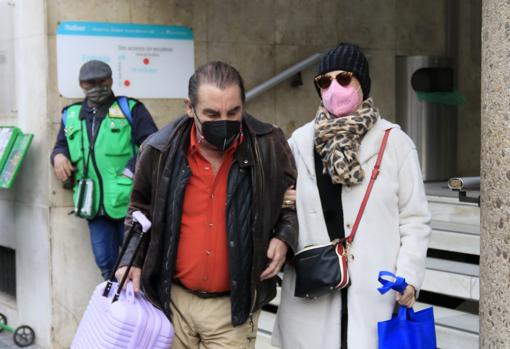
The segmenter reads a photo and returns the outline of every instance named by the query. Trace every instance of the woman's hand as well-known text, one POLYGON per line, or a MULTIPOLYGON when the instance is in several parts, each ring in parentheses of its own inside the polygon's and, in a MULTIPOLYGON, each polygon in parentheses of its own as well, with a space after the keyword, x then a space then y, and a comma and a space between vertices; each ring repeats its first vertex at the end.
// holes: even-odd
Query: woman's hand
POLYGON ((397 292, 396 295, 396 301, 401 305, 403 305, 409 308, 411 308, 414 304, 416 300, 416 291, 414 287, 410 285, 408 285, 405 290, 403 294, 401 294, 397 292))
POLYGON ((284 208, 295 208, 296 198, 296 191, 294 188, 294 186, 290 186, 284 194, 284 196, 282 206, 284 208))

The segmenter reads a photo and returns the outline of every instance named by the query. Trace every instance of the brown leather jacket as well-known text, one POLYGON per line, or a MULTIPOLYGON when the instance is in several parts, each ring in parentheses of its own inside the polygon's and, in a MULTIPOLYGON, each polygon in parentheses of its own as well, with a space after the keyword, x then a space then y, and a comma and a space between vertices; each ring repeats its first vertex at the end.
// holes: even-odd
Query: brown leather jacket
MULTIPOLYGON (((229 243, 229 263, 231 278, 231 294, 232 322, 234 326, 243 324, 253 312, 269 302, 276 294, 276 278, 260 281, 260 275, 268 263, 266 255, 270 239, 276 237, 288 243, 290 255, 295 251, 298 237, 298 224, 295 210, 282 207, 283 195, 287 188, 296 183, 296 171, 292 154, 281 129, 260 121, 245 113, 242 120, 245 140, 236 151, 229 175, 227 190, 227 236, 229 243)), ((153 223, 148 239, 142 246, 135 260, 135 265, 142 267, 142 286, 149 299, 170 315, 170 295, 179 235, 184 193, 190 174, 186 156, 192 120, 185 116, 173 122, 150 137, 143 145, 137 163, 133 190, 126 225, 130 227, 131 213, 136 210, 144 212, 153 223)), ((134 237, 129 244, 121 265, 126 265, 135 252, 138 237, 134 237)))

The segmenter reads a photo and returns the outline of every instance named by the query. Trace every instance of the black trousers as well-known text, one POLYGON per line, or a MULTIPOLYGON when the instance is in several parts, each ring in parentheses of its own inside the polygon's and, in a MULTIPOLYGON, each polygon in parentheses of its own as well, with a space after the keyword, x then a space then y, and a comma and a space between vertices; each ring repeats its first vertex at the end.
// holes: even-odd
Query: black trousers
POLYGON ((340 340, 341 345, 341 349, 348 349, 347 339, 348 333, 348 313, 347 294, 348 288, 346 287, 341 290, 341 342, 340 340))

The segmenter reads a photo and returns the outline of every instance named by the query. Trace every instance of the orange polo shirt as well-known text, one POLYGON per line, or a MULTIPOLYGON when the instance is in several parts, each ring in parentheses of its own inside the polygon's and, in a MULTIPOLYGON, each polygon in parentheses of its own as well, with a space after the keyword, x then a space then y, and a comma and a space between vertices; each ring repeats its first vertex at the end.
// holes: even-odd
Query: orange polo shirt
POLYGON ((216 176, 209 161, 200 153, 196 135, 196 129, 193 124, 190 137, 190 144, 187 154, 187 158, 191 172, 191 176, 187 185, 185 192, 176 264, 176 277, 186 288, 210 292, 222 292, 230 290, 230 279, 228 257, 228 246, 226 226, 226 206, 228 174, 232 164, 234 152, 242 139, 225 151, 223 161, 216 176))

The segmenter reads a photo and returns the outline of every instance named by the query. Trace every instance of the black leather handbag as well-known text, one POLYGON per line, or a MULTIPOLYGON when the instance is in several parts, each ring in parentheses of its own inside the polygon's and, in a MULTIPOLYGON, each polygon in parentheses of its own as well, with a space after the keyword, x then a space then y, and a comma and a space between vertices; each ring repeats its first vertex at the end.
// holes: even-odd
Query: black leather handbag
POLYGON ((294 261, 294 265, 296 272, 296 276, 295 296, 306 298, 317 298, 335 289, 342 289, 350 284, 347 262, 347 255, 346 250, 343 245, 339 240, 335 240, 327 244, 321 245, 313 245, 300 250, 295 256, 294 261))
POLYGON ((326 244, 308 246, 297 252, 293 260, 296 273, 296 279, 294 296, 304 298, 316 298, 332 291, 341 289, 347 287, 350 283, 348 267, 348 262, 349 250, 355 236, 375 181, 379 173, 383 155, 391 129, 387 129, 383 138, 377 160, 372 172, 371 178, 359 210, 351 233, 346 239, 338 240, 334 240, 326 244))

